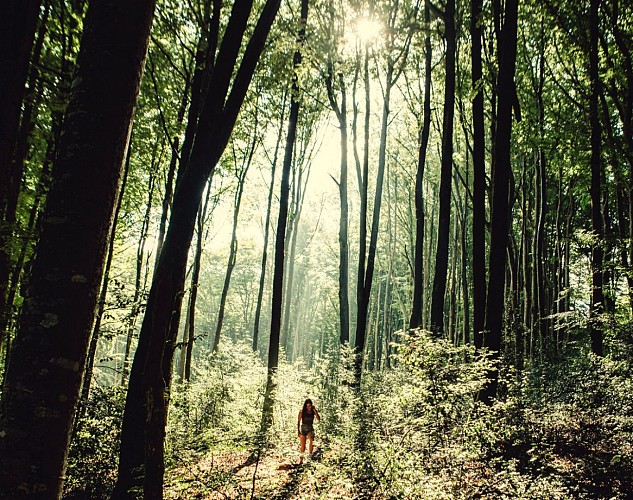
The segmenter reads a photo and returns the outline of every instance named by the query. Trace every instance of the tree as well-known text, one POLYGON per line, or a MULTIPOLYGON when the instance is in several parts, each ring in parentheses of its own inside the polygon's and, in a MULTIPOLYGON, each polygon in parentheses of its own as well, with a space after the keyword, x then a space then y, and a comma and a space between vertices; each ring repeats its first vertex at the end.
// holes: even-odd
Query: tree
POLYGON ((599 12, 600 0, 590 0, 589 32, 589 68, 590 88, 589 114, 591 133, 591 188, 590 186, 592 228, 595 240, 592 245, 591 257, 592 279, 592 291, 590 305, 590 313, 591 347, 594 354, 601 356, 603 352, 603 334, 600 322, 600 316, 604 309, 603 276, 603 252, 602 243, 604 235, 601 201, 601 128, 598 109, 600 91, 598 47, 599 12))
POLYGON ((3 390, 0 450, 0 495, 11 498, 24 492, 56 497, 60 496, 70 433, 79 393, 98 293, 135 103, 138 92, 154 9, 154 1, 137 1, 103 0, 91 3, 86 16, 84 34, 78 60, 77 79, 67 112, 54 170, 54 177, 47 201, 44 224, 32 270, 29 288, 3 390))
POLYGON ((186 167, 179 171, 173 201, 170 221, 152 283, 131 372, 123 423, 118 476, 114 497, 125 498, 132 487, 143 482, 145 495, 151 498, 161 498, 164 469, 164 439, 167 405, 167 390, 170 384, 173 355, 179 318, 188 252, 192 240, 196 217, 206 182, 216 166, 227 144, 272 24, 279 8, 279 0, 266 0, 239 64, 237 62, 253 4, 252 0, 235 0, 209 80, 209 92, 201 110, 197 131, 186 167))
POLYGON ((424 242, 425 220, 423 190, 424 172, 430 131, 431 113, 430 94, 431 90, 432 54, 430 23, 430 9, 429 0, 425 0, 424 15, 424 20, 426 32, 424 45, 425 59, 425 71, 423 117, 423 123, 420 138, 415 188, 415 214, 416 226, 414 268, 414 285, 412 311, 409 326, 412 329, 423 327, 422 315, 424 284, 424 242))
MULTIPOLYGON (((503 27, 498 47, 498 56, 499 68, 497 84, 498 93, 496 134, 493 142, 495 165, 493 179, 493 192, 491 216, 491 236, 485 322, 483 345, 489 349, 494 360, 498 361, 500 355, 505 297, 506 257, 510 219, 509 188, 511 169, 512 112, 515 96, 515 84, 514 80, 516 60, 518 0, 510 0, 506 3, 503 27)), ((482 401, 489 404, 495 396, 498 384, 498 371, 495 366, 488 375, 489 380, 480 395, 482 401)))
POLYGON ((474 343, 477 348, 482 347, 485 315, 486 287, 485 242, 485 193, 486 185, 484 111, 483 78, 481 53, 482 49, 482 30, 480 25, 482 21, 482 0, 472 0, 471 5, 470 31, 472 48, 471 53, 472 79, 473 89, 475 93, 472 102, 473 130, 473 211, 472 234, 473 239, 472 254, 473 278, 473 325, 474 343))
POLYGON ((291 98, 282 170, 277 227, 275 245, 275 253, 272 298, 271 323, 268 356, 267 382, 262 415, 261 433, 264 434, 270 426, 272 421, 272 408, 276 383, 275 379, 278 366, 281 325, 284 272, 285 242, 290 188, 290 171, 296 139, 297 126, 301 98, 298 73, 302 62, 302 45, 305 41, 309 6, 308 0, 301 0, 300 26, 297 38, 297 47, 293 56, 293 68, 291 98))
POLYGON ((15 170, 16 165, 13 161, 20 117, 20 111, 39 14, 41 0, 8 1, 2 10, 2 21, 0 21, 0 46, 3 47, 0 57, 0 219, 0 325, 0 343, 4 338, 8 312, 12 304, 7 303, 7 297, 10 268, 10 238, 13 231, 12 224, 15 220, 15 202, 11 202, 12 198, 17 200, 15 194, 19 189, 21 174, 15 170))
POLYGON ((446 44, 444 99, 442 138, 442 152, 439 199, 438 235, 433 286, 431 312, 431 329, 437 335, 441 335, 444 330, 444 310, 448 261, 448 248, 450 227, 451 195, 453 155, 453 127, 455 92, 455 65, 456 43, 455 10, 455 0, 447 0, 442 16, 444 20, 446 44))

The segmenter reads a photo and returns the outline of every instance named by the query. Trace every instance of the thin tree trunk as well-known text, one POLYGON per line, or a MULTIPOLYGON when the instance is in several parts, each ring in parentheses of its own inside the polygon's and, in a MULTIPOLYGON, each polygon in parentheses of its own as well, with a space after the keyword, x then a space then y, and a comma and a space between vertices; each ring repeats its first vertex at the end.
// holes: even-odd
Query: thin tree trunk
POLYGON ((455 66, 456 44, 455 11, 455 0, 447 0, 444 13, 446 45, 444 104, 442 139, 442 152, 440 182, 438 234, 431 311, 431 328, 435 335, 442 335, 444 330, 444 309, 448 262, 448 249, 450 225, 451 195, 453 156, 453 126, 455 91, 455 66))
POLYGON ((348 190, 348 142, 347 119, 347 99, 345 81, 343 74, 339 72, 339 81, 341 96, 340 108, 334 96, 333 85, 333 70, 331 61, 328 65, 328 74, 326 80, 327 93, 330 104, 337 118, 339 124, 341 153, 340 164, 340 178, 338 182, 340 207, 339 238, 339 285, 338 289, 339 299, 339 334, 341 344, 349 343, 349 260, 348 237, 348 200, 347 196, 348 190))
POLYGON ((281 106, 280 120, 275 148, 271 168, 271 181, 268 194, 266 215, 264 229, 264 238, 259 286, 255 314, 253 336, 253 351, 257 352, 259 340, 259 331, 264 289, 268 255, 268 243, 270 231, 270 222, 272 201, 274 190, 276 168, 277 166, 279 148, 282 136, 284 119, 284 113, 286 105, 287 94, 284 90, 281 106))
POLYGON ((589 62, 589 73, 591 89, 590 102, 591 150, 591 185, 590 189, 592 221, 592 229, 596 240, 592 246, 591 266, 592 270, 592 291, 590 305, 590 322, 591 346, 593 353, 599 356, 603 355, 603 334, 600 317, 604 307, 603 280, 603 223, 600 198, 601 194, 601 126, 598 111, 598 103, 600 91, 598 47, 599 13, 600 0, 591 0, 589 21, 590 33, 589 62))
POLYGON ((485 145, 484 102, 482 68, 482 0, 472 0, 471 5, 470 34, 472 46, 471 50, 472 82, 475 93, 472 103, 473 123, 473 217, 472 230, 473 246, 472 250, 473 268, 473 331, 475 348, 483 347, 483 332, 485 316, 486 288, 485 237, 485 193, 486 189, 485 168, 485 145))
MULTIPOLYGON (((249 149, 248 156, 242 170, 236 173, 237 181, 236 191, 234 199, 233 227, 230 245, 230 251, 220 302, 213 347, 213 352, 217 353, 219 346, 220 339, 225 311, 226 302, 233 270, 236 262, 238 242, 237 239, 237 227, 243 191, 247 173, 252 162, 257 142, 258 132, 257 114, 254 121, 253 139, 249 149)), ((238 162, 234 154, 236 170, 238 162)))
MULTIPOLYGON (((423 320, 423 299, 425 284, 424 261, 424 242, 425 220, 423 189, 427 150, 430 131, 431 114, 430 97, 431 88, 432 58, 431 31, 427 30, 425 36, 425 80, 424 89, 423 122, 420 134, 420 144, 418 154, 418 161, 416 177, 415 190, 416 235, 415 244, 414 273, 414 285, 412 311, 409 326, 412 329, 424 327, 423 320)), ((430 11, 429 0, 425 0, 424 19, 425 25, 430 25, 430 11)))
POLYGON ((193 346, 196 338, 195 320, 196 316, 196 307, 201 267, 201 263, 204 240, 204 227, 209 208, 209 202, 211 193, 212 179, 210 176, 207 186, 205 200, 198 214, 197 225, 197 229, 196 248, 191 283, 191 287, 185 328, 186 336, 186 342, 183 334, 183 344, 181 347, 181 371, 180 376, 181 380, 190 381, 191 377, 191 370, 193 346))
MULTIPOLYGON (((100 333, 101 323, 105 310, 111 266, 114 253, 115 236, 118 223, 118 217, 120 212, 127 183, 130 167, 131 149, 129 146, 127 150, 123 176, 116 206, 113 216, 112 227, 109 240, 108 248, 97 306, 86 362, 81 393, 78 417, 84 415, 85 406, 88 401, 92 381, 95 357, 97 350, 100 333)), ((133 139, 130 136, 130 145, 133 139)))
POLYGON ((159 163, 161 155, 157 155, 158 144, 157 142, 152 163, 152 172, 150 173, 148 189, 148 198, 138 240, 136 260, 136 270, 134 286, 134 292, 132 300, 132 305, 128 321, 124 354, 120 385, 123 387, 127 384, 127 380, 129 373, 130 355, 132 343, 136 327, 142 304, 141 300, 143 289, 143 269, 145 266, 145 247, 148 234, 156 180, 156 171, 155 164, 159 163))
MULTIPOLYGON (((491 217, 491 238, 489 262, 489 274, 485 324, 484 347, 489 348, 493 360, 497 361, 500 355, 505 294, 506 257, 510 214, 509 199, 509 184, 511 168, 511 152, 512 112, 514 97, 517 34, 518 0, 506 0, 504 22, 499 47, 499 67, 497 87, 498 91, 497 123, 494 144, 494 154, 493 197, 491 217)), ((495 366, 488 374, 488 381, 479 398, 486 404, 490 404, 496 395, 498 383, 498 370, 495 366)))
POLYGON ((300 91, 298 74, 302 61, 301 48, 305 40, 308 11, 308 0, 301 0, 301 9, 300 26, 297 41, 297 48, 294 53, 293 60, 293 74, 289 120, 282 169, 281 186, 279 202, 280 202, 276 234, 271 316, 271 325, 268 356, 268 364, 267 383, 263 407, 261 427, 261 435, 265 434, 272 423, 272 415, 279 355, 279 346, 281 327, 282 303, 283 295, 285 239, 288 213, 289 196, 290 190, 289 181, 291 166, 295 144, 300 102, 300 91))

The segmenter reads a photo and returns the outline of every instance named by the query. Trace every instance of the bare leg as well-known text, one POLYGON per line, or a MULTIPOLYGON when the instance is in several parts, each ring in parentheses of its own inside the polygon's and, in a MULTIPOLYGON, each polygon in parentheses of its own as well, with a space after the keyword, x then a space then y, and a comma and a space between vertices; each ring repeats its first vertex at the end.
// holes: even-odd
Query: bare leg
POLYGON ((313 453, 313 447, 314 433, 310 433, 308 436, 309 442, 309 454, 312 455, 313 453))
POLYGON ((302 435, 300 435, 300 452, 301 454, 299 464, 303 463, 303 455, 305 451, 306 445, 306 436, 302 435))

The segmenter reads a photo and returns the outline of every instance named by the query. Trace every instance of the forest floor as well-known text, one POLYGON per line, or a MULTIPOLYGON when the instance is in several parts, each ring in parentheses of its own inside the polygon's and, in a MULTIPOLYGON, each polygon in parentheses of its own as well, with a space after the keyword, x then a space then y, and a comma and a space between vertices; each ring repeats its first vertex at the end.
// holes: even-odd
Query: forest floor
MULTIPOLYGON (((290 452, 287 457, 277 452, 269 452, 258 461, 253 459, 248 451, 238 452, 234 451, 209 454, 199 460, 172 470, 166 483, 165 498, 174 500, 197 499, 268 499, 275 500, 319 497, 319 484, 327 482, 325 477, 319 477, 324 470, 319 471, 315 465, 321 458, 321 451, 317 447, 313 456, 300 464, 296 453, 290 452)), ((328 491, 330 498, 351 498, 352 494, 342 484, 339 492, 328 491)))

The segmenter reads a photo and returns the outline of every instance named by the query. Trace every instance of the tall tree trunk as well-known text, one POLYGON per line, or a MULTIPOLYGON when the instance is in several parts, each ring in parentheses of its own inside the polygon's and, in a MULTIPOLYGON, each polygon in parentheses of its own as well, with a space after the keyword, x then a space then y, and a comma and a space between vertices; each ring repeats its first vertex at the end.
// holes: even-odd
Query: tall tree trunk
MULTIPOLYGON (((0 76, 0 308, 0 317, 12 306, 6 302, 10 269, 9 241, 13 231, 14 214, 10 207, 10 193, 18 187, 21 181, 21 175, 15 172, 16 165, 13 161, 13 155, 18 132, 21 107, 28 73, 29 63, 39 15, 41 0, 24 0, 18 1, 6 2, 2 10, 2 21, 0 21, 0 76)), ((0 343, 4 337, 7 322, 2 321, 3 329, 0 333, 0 343)))
POLYGON ((447 0, 444 13, 446 45, 444 103, 442 141, 442 152, 440 182, 438 233, 431 311, 431 329, 437 335, 442 335, 444 328, 444 309, 448 261, 448 249, 450 225, 453 142, 453 126, 455 91, 455 64, 456 42, 455 13, 455 0, 447 0))
MULTIPOLYGON (((148 193, 148 197, 142 222, 137 246, 136 263, 136 269, 134 285, 134 291, 131 308, 128 320, 120 386, 124 387, 127 383, 127 379, 129 374, 130 356, 133 339, 142 306, 142 298, 144 285, 143 274, 143 270, 145 266, 145 248, 148 234, 156 180, 156 165, 163 154, 158 154, 158 142, 155 147, 151 170, 149 178, 148 193)), ((165 147, 163 142, 161 148, 165 147)))
MULTIPOLYGON (((114 249, 116 230, 118 223, 118 217, 120 212, 129 174, 131 153, 131 147, 127 148, 126 157, 122 181, 115 210, 113 216, 112 228, 110 234, 108 248, 96 310, 86 362, 81 392, 80 403, 82 405, 79 409, 78 416, 84 416, 85 405, 88 401, 93 375, 94 363, 98 345, 101 323, 105 310, 111 266, 114 253, 114 249)), ((130 145, 132 142, 132 137, 130 137, 130 145)))
POLYGON ((598 47, 599 21, 599 10, 600 0, 590 0, 590 9, 589 25, 590 35, 589 60, 589 73, 591 90, 590 99, 591 153, 591 185, 590 189, 592 221, 592 229, 596 240, 592 246, 591 266, 592 270, 592 291, 590 305, 590 321, 591 347, 594 354, 601 356, 603 352, 603 333, 600 318, 604 305, 603 280, 603 222, 600 203, 601 195, 601 127, 598 110, 598 103, 600 91, 598 47))
POLYGON ((339 335, 341 345, 349 342, 349 260, 348 237, 348 200, 347 196, 348 190, 348 141, 347 118, 347 98, 344 74, 338 73, 341 96, 340 107, 335 98, 333 88, 333 66, 331 61, 328 65, 328 74, 326 80, 327 93, 330 104, 337 118, 339 124, 341 156, 340 161, 340 177, 338 182, 340 207, 339 238, 339 335))
POLYGON ((266 216, 264 224, 264 239, 262 255, 260 279, 259 283, 253 331, 253 351, 258 351, 260 321, 262 306, 268 255, 268 243, 270 231, 270 222, 272 201, 274 190, 276 168, 277 166, 279 148, 282 136, 287 95, 287 91, 284 90, 282 99, 279 125, 277 137, 271 169, 271 181, 268 194, 266 216))
MULTIPOLYGON (((361 176, 358 178, 360 194, 359 221, 359 246, 357 276, 357 301, 356 335, 357 336, 359 329, 365 330, 366 326, 366 316, 361 316, 361 305, 363 304, 365 292, 365 275, 367 240, 368 185, 369 165, 369 145, 371 104, 370 93, 369 60, 369 48, 365 47, 363 70, 364 77, 365 105, 365 111, 363 129, 363 155, 361 176)), ((356 336, 355 340, 355 345, 358 345, 358 339, 356 336)))
POLYGON ((206 182, 216 165, 227 144, 279 5, 279 0, 267 0, 237 70, 237 60, 252 6, 252 0, 235 0, 222 42, 210 79, 208 95, 201 110, 198 128, 186 167, 179 171, 172 207, 171 218, 150 291, 146 310, 132 367, 123 421, 118 476, 113 498, 125 498, 130 488, 143 483, 143 473, 146 498, 162 498, 162 480, 164 471, 163 452, 167 405, 166 390, 170 385, 171 367, 177 328, 172 328, 179 318, 187 259, 198 209, 206 182))
POLYGON ((29 289, 5 382, 0 423, 0 496, 13 497, 24 490, 53 498, 60 497, 71 428, 79 394, 105 257, 111 232, 112 217, 118 194, 124 156, 147 48, 154 7, 154 1, 104 0, 89 4, 77 67, 76 82, 68 109, 54 170, 55 177, 48 196, 44 226, 33 265, 29 289))
MULTIPOLYGON (((512 111, 514 99, 517 33, 518 0, 507 0, 505 7, 504 22, 499 47, 499 67, 497 87, 498 93, 497 123, 494 144, 494 157, 495 165, 493 179, 493 196, 491 218, 491 238, 489 262, 489 273, 485 323, 484 346, 489 348, 493 360, 497 361, 500 354, 502 335, 507 247, 510 214, 509 197, 509 184, 511 169, 511 151, 512 111)), ((489 380, 479 398, 488 405, 496 395, 498 383, 498 370, 495 366, 488 375, 489 380)))
POLYGON ((381 127, 377 176, 369 247, 367 257, 367 266, 364 274, 363 293, 358 308, 355 348, 356 352, 355 371, 355 385, 360 387, 364 351, 365 345, 367 316, 373 278, 375 258, 376 254, 382 195, 386 157, 387 130, 391 92, 393 84, 394 67, 391 63, 387 69, 381 127))
MULTIPOLYGON (((415 203, 416 225, 414 268, 414 285, 412 311, 409 326, 412 329, 423 327, 422 317, 423 307, 423 299, 425 283, 424 270, 424 242, 425 220, 423 189, 427 150, 430 131, 431 114, 430 95, 431 90, 432 56, 431 32, 428 28, 425 35, 425 78, 424 89, 423 122, 420 134, 420 144, 418 154, 418 161, 415 188, 415 203)), ((426 26, 430 26, 430 9, 429 0, 425 0, 424 21, 426 26)))
POLYGON ((196 321, 196 306, 198 293, 202 254, 204 241, 204 228, 209 208, 209 202, 211 193, 212 179, 210 176, 207 186, 205 199, 198 213, 197 224, 196 247, 192 274, 189 301, 184 334, 183 335, 183 343, 181 347, 180 380, 190 381, 191 377, 191 370, 193 346, 196 338, 195 319, 196 321))
POLYGON ((484 102, 482 70, 482 0, 472 0, 470 26, 472 49, 471 47, 472 82, 475 93, 472 104, 473 124, 473 217, 472 230, 473 246, 472 250, 473 268, 473 330, 475 347, 480 348, 483 344, 483 332, 485 316, 486 296, 485 230, 485 193, 486 189, 485 168, 485 143, 484 102))
POLYGON ((293 74, 290 109, 282 169, 277 228, 276 235, 272 298, 270 339, 269 340, 267 384, 263 406, 261 429, 262 435, 266 432, 272 423, 272 417, 277 368, 279 359, 279 344, 280 340, 284 274, 285 240, 288 212, 290 188, 289 178, 295 145, 300 102, 299 72, 302 62, 301 48, 305 40, 308 11, 309 4, 307 0, 301 0, 300 26, 297 41, 297 48, 294 53, 293 60, 293 74))

